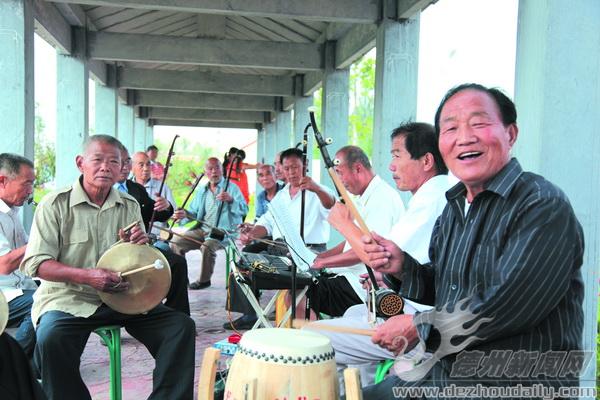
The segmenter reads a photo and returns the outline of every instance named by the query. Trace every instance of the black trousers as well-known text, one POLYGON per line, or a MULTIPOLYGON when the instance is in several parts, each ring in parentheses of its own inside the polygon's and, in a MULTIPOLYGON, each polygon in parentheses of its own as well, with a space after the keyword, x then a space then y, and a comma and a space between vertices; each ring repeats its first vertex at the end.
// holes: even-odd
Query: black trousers
POLYGON ((193 394, 195 343, 195 324, 191 318, 161 304, 145 314, 137 315, 127 315, 119 313, 103 305, 92 315, 86 318, 78 317, 59 311, 48 311, 41 316, 37 329, 37 342, 34 354, 34 362, 40 370, 44 391, 49 400, 81 400, 92 399, 80 375, 80 358, 91 332, 98 327, 109 325, 121 325, 135 338, 145 345, 157 362, 153 374, 153 391, 148 399, 183 400, 192 399, 193 394))
POLYGON ((166 297, 165 305, 175 310, 180 311, 189 316, 190 314, 190 309, 188 293, 188 268, 186 258, 171 252, 173 251, 156 247, 166 258, 171 268, 171 285, 166 297))
POLYGON ((5 332, 0 337, 0 399, 7 400, 44 400, 46 398, 32 370, 31 365, 20 346, 14 339, 5 332))

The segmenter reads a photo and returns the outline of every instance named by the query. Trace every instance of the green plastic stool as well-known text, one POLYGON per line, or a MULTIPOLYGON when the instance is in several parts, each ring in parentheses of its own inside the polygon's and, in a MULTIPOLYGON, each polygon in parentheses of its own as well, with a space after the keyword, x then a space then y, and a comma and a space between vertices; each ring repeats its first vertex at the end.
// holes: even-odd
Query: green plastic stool
POLYGON ((120 331, 121 327, 117 325, 98 327, 94 332, 99 335, 107 346, 109 351, 110 367, 110 400, 122 400, 121 368, 121 352, 120 331))
POLYGON ((395 360, 388 359, 381 362, 378 366, 376 370, 374 381, 375 385, 383 381, 388 372, 394 364, 395 360))

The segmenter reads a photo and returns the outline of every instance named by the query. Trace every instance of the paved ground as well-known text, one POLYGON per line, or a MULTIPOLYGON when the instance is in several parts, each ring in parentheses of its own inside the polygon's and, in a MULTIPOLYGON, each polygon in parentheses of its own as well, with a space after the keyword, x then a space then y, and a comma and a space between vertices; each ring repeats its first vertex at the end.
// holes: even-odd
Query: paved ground
MULTIPOLYGON (((198 379, 204 350, 216 342, 228 336, 232 331, 226 331, 221 327, 227 319, 225 308, 226 295, 225 286, 225 260, 224 251, 219 251, 211 287, 203 290, 188 291, 190 300, 191 313, 197 327, 196 352, 195 391, 196 393, 198 379)), ((151 391, 152 385, 152 371, 154 367, 154 360, 142 344, 136 341, 122 329, 122 386, 124 399, 140 399, 147 398, 151 391)), ((81 360, 81 370, 82 376, 95 400, 102 400, 109 399, 109 369, 107 348, 100 344, 100 338, 92 333, 81 360)), ((187 254, 190 281, 195 280, 199 274, 201 256, 199 251, 194 251, 187 254)), ((240 314, 232 314, 232 318, 237 318, 240 314)))

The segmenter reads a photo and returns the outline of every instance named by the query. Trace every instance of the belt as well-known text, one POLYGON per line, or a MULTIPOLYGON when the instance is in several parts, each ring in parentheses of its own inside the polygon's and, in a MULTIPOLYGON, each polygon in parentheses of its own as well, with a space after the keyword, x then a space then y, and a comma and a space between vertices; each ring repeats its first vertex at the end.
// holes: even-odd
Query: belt
POLYGON ((309 243, 305 245, 310 248, 311 247, 321 247, 326 246, 326 243, 309 243))

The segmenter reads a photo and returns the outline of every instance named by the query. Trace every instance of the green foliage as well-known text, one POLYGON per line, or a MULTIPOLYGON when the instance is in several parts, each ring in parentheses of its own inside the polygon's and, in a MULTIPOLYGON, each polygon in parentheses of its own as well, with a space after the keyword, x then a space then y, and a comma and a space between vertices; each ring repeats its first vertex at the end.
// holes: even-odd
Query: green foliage
POLYGON ((370 157, 372 153, 372 136, 373 126, 374 104, 375 68, 375 58, 365 56, 351 66, 350 73, 350 83, 351 111, 349 117, 349 143, 356 145, 363 149, 370 157))
MULTIPOLYGON (((372 139, 374 107, 375 65, 375 59, 371 56, 364 56, 351 66, 349 80, 350 99, 349 122, 348 134, 349 138, 348 143, 356 145, 360 147, 365 151, 367 155, 371 156, 372 152, 372 139)), ((318 124, 321 128, 322 88, 314 93, 314 104, 316 108, 315 116, 318 124)), ((316 159, 320 158, 320 152, 316 146, 313 150, 313 158, 316 159)))
POLYGON ((37 103, 36 105, 34 151, 34 158, 36 177, 36 181, 35 185, 36 189, 53 180, 55 176, 56 166, 56 155, 54 145, 46 139, 44 134, 45 124, 41 117, 37 113, 37 103))
MULTIPOLYGON (((171 166, 168 173, 167 182, 172 191, 178 206, 182 204, 190 189, 186 183, 193 184, 195 179, 192 175, 193 173, 198 175, 204 171, 204 164, 208 158, 217 154, 216 150, 210 147, 206 147, 198 143, 192 143, 185 138, 181 137, 175 142, 174 155, 171 159, 171 166)), ((157 138, 154 144, 159 148, 159 161, 165 164, 167 153, 172 142, 172 138, 166 142, 157 138)))

